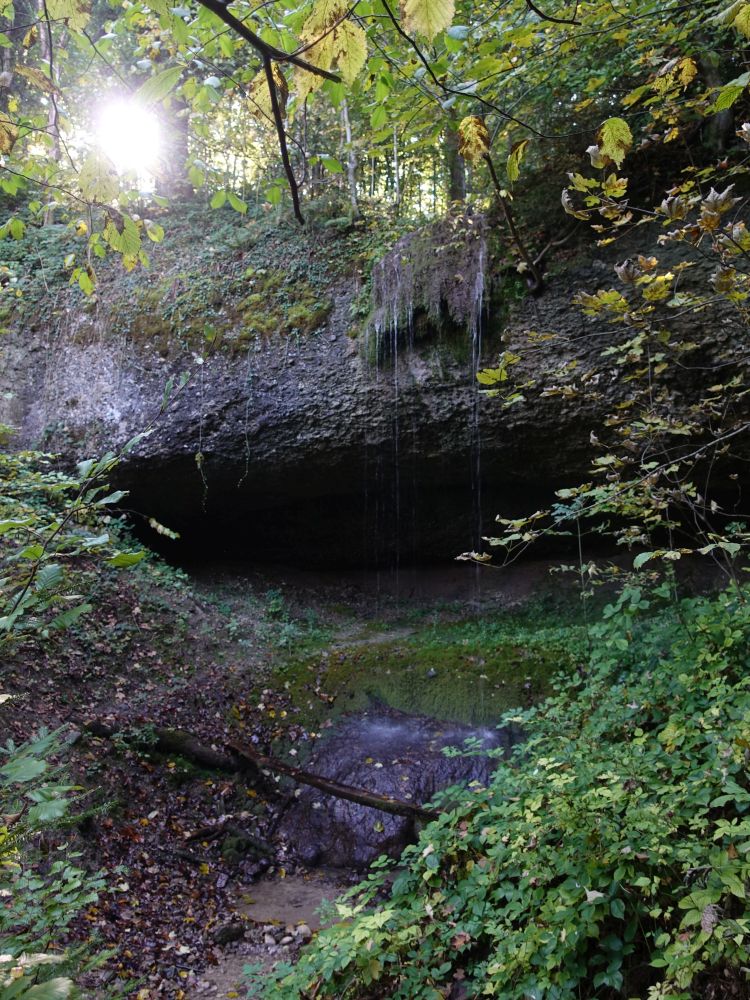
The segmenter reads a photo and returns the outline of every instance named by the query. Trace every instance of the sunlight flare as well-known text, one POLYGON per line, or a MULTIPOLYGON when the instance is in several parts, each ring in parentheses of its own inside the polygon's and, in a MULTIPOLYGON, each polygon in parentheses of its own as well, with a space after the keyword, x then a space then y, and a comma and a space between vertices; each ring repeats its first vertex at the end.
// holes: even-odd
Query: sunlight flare
POLYGON ((118 99, 104 105, 96 119, 96 137, 98 146, 111 161, 119 173, 133 172, 139 176, 154 173, 159 161, 162 145, 160 122, 155 114, 133 101, 118 99))

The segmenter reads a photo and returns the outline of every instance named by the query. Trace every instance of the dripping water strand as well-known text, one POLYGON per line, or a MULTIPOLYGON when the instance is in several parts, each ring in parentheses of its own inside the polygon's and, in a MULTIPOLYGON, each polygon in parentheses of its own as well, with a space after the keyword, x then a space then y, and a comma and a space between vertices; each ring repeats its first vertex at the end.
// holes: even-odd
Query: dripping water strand
POLYGON ((237 483, 237 488, 241 487, 249 475, 250 456, 249 427, 250 412, 253 404, 253 396, 254 384, 253 386, 254 372, 252 354, 255 348, 254 345, 248 347, 246 358, 246 368, 245 373, 246 395, 243 422, 244 452, 245 464, 243 473, 237 483))
MULTIPOLYGON (((485 284, 484 268, 486 247, 483 234, 481 235, 477 268, 473 290, 473 309, 471 317, 471 367, 470 446, 472 517, 471 529, 473 550, 480 553, 482 546, 482 504, 481 429, 479 408, 480 402, 480 385, 477 377, 481 365, 482 345, 482 318, 485 284)), ((478 611, 481 603, 481 566, 476 562, 473 567, 474 581, 474 602, 478 611)))

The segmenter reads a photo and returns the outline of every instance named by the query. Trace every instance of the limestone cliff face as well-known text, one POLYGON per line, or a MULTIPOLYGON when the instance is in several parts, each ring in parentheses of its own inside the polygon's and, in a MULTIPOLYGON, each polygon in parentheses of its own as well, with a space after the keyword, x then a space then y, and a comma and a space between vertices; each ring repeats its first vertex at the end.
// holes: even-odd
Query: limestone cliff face
MULTIPOLYGON (((475 544, 480 506, 485 534, 492 533, 494 515, 521 512, 551 496, 553 489, 585 476, 591 457, 589 439, 614 391, 616 376, 601 375, 595 395, 555 396, 503 410, 497 401, 476 395, 474 373, 477 363, 494 364, 499 346, 520 345, 527 330, 555 331, 575 340, 578 358, 599 357, 602 328, 582 319, 571 298, 577 288, 613 284, 611 262, 584 265, 552 280, 542 297, 505 303, 502 289, 482 311, 482 343, 459 330, 440 336, 418 303, 413 303, 414 329, 351 337, 352 284, 331 281, 331 311, 322 329, 306 336, 256 338, 237 351, 219 349, 198 366, 191 351, 169 351, 118 328, 118 316, 101 301, 94 313, 70 309, 56 329, 7 335, 5 342, 0 419, 19 427, 19 440, 75 458, 117 448, 156 417, 152 431, 120 465, 116 484, 131 491, 127 506, 179 530, 190 546, 210 546, 217 555, 328 564, 386 563, 411 558, 449 558, 475 544), (159 417, 167 381, 190 368, 192 378, 159 417)), ((542 344, 525 365, 540 370, 561 358, 563 340, 542 344)), ((477 282, 476 272, 461 278, 477 282)))

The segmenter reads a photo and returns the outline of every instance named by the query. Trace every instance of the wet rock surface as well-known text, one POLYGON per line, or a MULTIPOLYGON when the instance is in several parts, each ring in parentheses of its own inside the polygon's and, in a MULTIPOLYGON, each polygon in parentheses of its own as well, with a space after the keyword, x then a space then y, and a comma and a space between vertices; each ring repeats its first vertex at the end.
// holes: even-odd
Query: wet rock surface
MULTIPOLYGON (((355 288, 330 277, 331 313, 318 333, 294 338, 275 336, 249 341, 242 351, 216 352, 199 366, 193 352, 174 343, 167 354, 121 329, 104 293, 95 310, 69 309, 55 328, 7 334, 0 380, 0 420, 19 427, 18 443, 61 452, 67 459, 86 458, 120 446, 155 419, 154 430, 119 465, 116 485, 130 491, 128 507, 181 532, 185 552, 309 566, 368 566, 448 559, 476 545, 479 533, 493 534, 495 515, 518 516, 550 502, 555 490, 587 479, 592 455, 590 436, 621 390, 616 374, 606 370, 571 396, 553 392, 507 408, 477 393, 475 368, 495 365, 501 349, 525 355, 514 372, 522 382, 572 362, 582 371, 602 368, 601 355, 610 334, 600 319, 587 319, 570 303, 577 292, 613 283, 612 263, 626 251, 619 245, 597 260, 578 263, 553 279, 539 299, 504 300, 502 287, 485 295, 478 341, 446 317, 416 316, 405 330, 368 333, 364 322, 352 329, 355 288), (191 368, 194 376, 160 416, 166 384, 191 368), (528 331, 554 332, 559 338, 529 345, 528 331), (476 511, 480 495, 484 527, 476 511)), ((711 352, 740 335, 733 319, 726 316, 703 332, 691 317, 689 334, 711 352)), ((674 408, 690 407, 696 386, 674 379, 674 408)), ((476 285, 474 257, 464 267, 467 287, 476 285)), ((381 293, 397 296, 398 282, 391 274, 381 293)), ((147 529, 147 542, 159 544, 160 537, 147 529)))
MULTIPOLYGON (((490 757, 485 754, 449 758, 442 752, 444 747, 462 747, 469 738, 486 750, 499 748, 506 753, 520 740, 520 732, 513 728, 477 730, 473 728, 378 708, 365 714, 342 717, 305 767, 329 779, 418 804, 427 803, 437 791, 459 783, 478 782, 485 785, 502 754, 490 757)), ((279 831, 293 853, 303 864, 362 869, 383 853, 397 858, 407 844, 414 841, 417 834, 413 820, 335 798, 309 787, 297 791, 281 820, 279 831)))

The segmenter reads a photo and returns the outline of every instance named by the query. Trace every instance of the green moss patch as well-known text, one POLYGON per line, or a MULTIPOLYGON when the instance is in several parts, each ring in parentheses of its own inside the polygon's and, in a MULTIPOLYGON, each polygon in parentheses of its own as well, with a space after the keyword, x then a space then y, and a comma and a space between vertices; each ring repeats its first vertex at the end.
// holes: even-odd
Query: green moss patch
POLYGON ((551 694, 550 678, 559 670, 571 669, 575 661, 576 641, 564 641, 562 636, 575 637, 575 628, 543 631, 538 641, 528 642, 523 630, 485 623, 434 626, 408 635, 383 635, 283 659, 275 670, 274 681, 289 692, 291 700, 311 727, 342 712, 361 711, 379 702, 402 711, 474 725, 491 725, 509 708, 529 705, 551 694))

